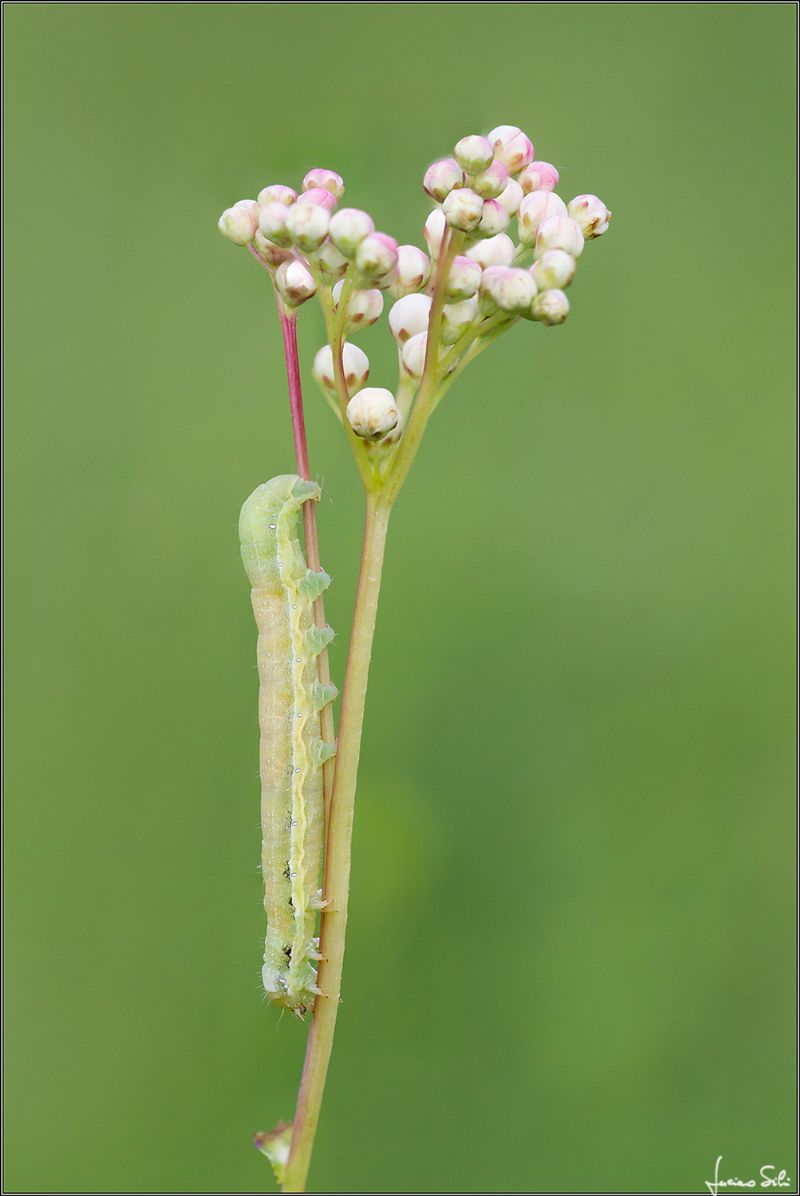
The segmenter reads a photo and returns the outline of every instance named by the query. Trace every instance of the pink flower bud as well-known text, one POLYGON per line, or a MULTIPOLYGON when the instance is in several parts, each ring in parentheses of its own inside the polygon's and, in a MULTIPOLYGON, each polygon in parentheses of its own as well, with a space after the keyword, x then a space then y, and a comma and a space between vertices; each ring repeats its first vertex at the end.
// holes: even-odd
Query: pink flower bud
POLYGON ((442 310, 442 319, 441 332, 443 343, 452 345, 477 319, 479 314, 477 298, 471 297, 456 303, 445 305, 442 310))
POLYGON ((403 347, 401 357, 403 369, 415 379, 421 378, 424 370, 428 336, 427 332, 419 332, 410 338, 403 347))
POLYGON ((219 231, 228 239, 239 246, 243 246, 251 243, 258 227, 259 209, 258 203, 253 200, 240 200, 231 207, 224 211, 219 219, 218 224, 219 231))
POLYGON ((430 275, 431 265, 429 257, 420 249, 412 245, 400 245, 397 250, 398 256, 397 264, 390 289, 393 296, 398 298, 420 290, 427 284, 430 275))
POLYGON ((429 296, 422 294, 410 294, 399 299, 391 308, 389 312, 389 324, 392 335, 395 339, 401 345, 418 333, 427 331, 432 300, 429 296))
POLYGON ((575 260, 571 255, 560 249, 554 249, 546 252, 534 263, 531 272, 539 292, 554 289, 562 289, 569 285, 574 277, 576 266, 575 260))
POLYGON ((507 169, 502 163, 495 161, 482 173, 471 177, 469 182, 470 188, 483 198, 496 198, 501 195, 509 181, 510 176, 507 169))
POLYGON ((508 182, 505 188, 497 198, 499 203, 503 206, 510 216, 516 215, 523 198, 523 191, 521 186, 516 180, 509 178, 508 182))
POLYGON ((368 387, 360 390, 350 399, 346 409, 347 419, 356 435, 367 440, 378 440, 395 428, 399 418, 399 411, 393 394, 385 388, 368 387))
POLYGON ((254 247, 258 253, 271 267, 276 268, 283 262, 291 259, 293 255, 290 249, 280 247, 270 241, 257 231, 254 237, 253 243, 254 247))
POLYGON ((503 232, 508 226, 510 219, 509 213, 496 198, 484 201, 481 219, 475 232, 478 236, 493 237, 503 232))
POLYGON ((491 266, 511 266, 514 260, 515 252, 515 246, 510 237, 502 233, 494 237, 488 238, 470 246, 466 251, 466 256, 476 261, 484 268, 491 266))
POLYGON ((489 139, 493 146, 494 156, 506 166, 511 174, 515 174, 534 159, 534 148, 529 138, 517 126, 499 126, 489 133, 489 139))
POLYGON ((479 263, 467 256, 456 256, 453 261, 446 282, 446 296, 448 301, 453 302, 466 299, 476 294, 480 283, 482 269, 479 263))
POLYGON ((547 325, 558 325, 565 321, 569 312, 569 302, 563 291, 556 289, 552 289, 539 294, 534 298, 531 309, 533 318, 547 325))
POLYGON ((537 191, 547 191, 552 192, 559 183, 559 172, 555 167, 548 163, 541 161, 533 161, 522 171, 519 177, 519 182, 525 194, 537 191))
POLYGON ((513 313, 520 313, 529 309, 536 291, 535 282, 528 271, 520 268, 490 267, 483 271, 478 299, 479 310, 484 314, 492 314, 498 310, 513 313))
POLYGON ((539 260, 548 250, 561 249, 576 259, 582 252, 584 245, 584 237, 581 228, 574 220, 567 216, 553 216, 543 221, 540 225, 537 233, 534 251, 534 257, 539 260))
POLYGON ((306 254, 319 248, 327 236, 330 220, 329 212, 323 206, 311 203, 298 202, 286 210, 286 230, 297 247, 306 254))
POLYGON ((315 187, 301 193, 298 197, 296 203, 300 205, 307 204, 312 204, 324 207, 331 215, 337 207, 337 201, 335 195, 330 191, 324 188, 315 187))
POLYGON ((297 259, 293 259, 283 262, 276 271, 275 284, 285 304, 290 307, 298 307, 316 293, 316 284, 306 264, 297 259))
POLYGON ((423 181, 423 188, 430 197, 442 202, 454 188, 461 187, 464 181, 463 171, 457 162, 453 159, 442 159, 433 163, 425 173, 423 181))
POLYGON ((483 208, 483 201, 475 192, 468 188, 460 188, 451 192, 444 201, 442 209, 448 225, 462 231, 471 231, 477 227, 481 219, 483 208))
POLYGON ((535 243, 539 227, 548 218, 567 215, 567 210, 563 200, 557 194, 550 192, 537 191, 529 194, 522 201, 518 214, 518 233, 520 241, 525 246, 532 247, 535 243))
POLYGON ((454 148, 454 156, 459 166, 467 173, 471 175, 479 174, 486 170, 492 163, 494 154, 492 145, 488 139, 479 135, 470 135, 461 139, 454 148))
POLYGON ((265 206, 271 203, 280 203, 287 207, 292 205, 297 200, 297 193, 290 187, 280 184, 273 184, 264 188, 259 192, 258 199, 259 204, 265 206))
MULTIPOLYGON (((364 386, 369 378, 369 359, 360 347, 345 341, 342 351, 342 362, 348 394, 364 386)), ((314 359, 312 372, 318 383, 329 392, 336 392, 336 378, 332 350, 327 344, 317 352, 314 359)))
POLYGON ((438 255, 446 226, 444 214, 440 208, 435 208, 430 213, 426 220, 423 233, 431 257, 435 259, 438 255))
POLYGON ((369 281, 374 281, 380 279, 390 273, 395 267, 398 261, 397 242, 387 234, 379 232, 373 232, 363 239, 358 246, 355 256, 355 265, 361 277, 369 281))
MULTIPOLYGON (((347 309, 347 319, 348 325, 354 328, 362 328, 373 325, 379 318, 383 310, 384 300, 380 290, 375 289, 351 291, 347 309)), ((334 301, 337 305, 344 283, 340 281, 334 285, 332 292, 334 301)))
POLYGON ((576 196, 568 205, 568 211, 571 218, 578 224, 587 240, 595 238, 607 231, 612 214, 598 197, 590 194, 576 196))
POLYGON ((313 189, 324 189, 333 195, 337 201, 341 200, 345 191, 345 185, 341 176, 336 172, 323 168, 314 168, 305 175, 302 185, 303 192, 307 192, 313 189))
POLYGON ((366 237, 374 232, 374 223, 367 213, 359 209, 343 208, 336 212, 331 218, 329 232, 331 239, 337 248, 348 258, 354 257, 358 246, 366 237))
POLYGON ((327 238, 316 252, 311 255, 311 260, 323 279, 328 285, 343 277, 347 270, 349 263, 347 258, 341 254, 331 240, 327 238))

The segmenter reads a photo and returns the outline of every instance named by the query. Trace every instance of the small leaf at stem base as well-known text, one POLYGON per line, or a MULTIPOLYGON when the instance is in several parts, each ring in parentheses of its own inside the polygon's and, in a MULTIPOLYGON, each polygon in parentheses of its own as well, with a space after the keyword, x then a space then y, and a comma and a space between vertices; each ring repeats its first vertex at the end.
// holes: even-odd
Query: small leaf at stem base
POLYGON ((255 1147, 269 1159, 278 1185, 282 1186, 284 1182, 286 1165, 289 1158, 292 1131, 293 1127, 291 1123, 279 1122, 272 1131, 266 1133, 260 1132, 255 1134, 253 1140, 255 1147))

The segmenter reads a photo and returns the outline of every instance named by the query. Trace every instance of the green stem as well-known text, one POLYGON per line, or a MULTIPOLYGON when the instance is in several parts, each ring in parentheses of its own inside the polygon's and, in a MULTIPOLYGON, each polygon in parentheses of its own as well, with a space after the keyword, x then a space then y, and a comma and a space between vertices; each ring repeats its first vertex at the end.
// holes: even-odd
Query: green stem
POLYGON ((438 360, 441 341, 442 323, 441 316, 446 300, 446 284, 453 258, 457 255, 463 241, 463 234, 447 228, 440 247, 435 284, 430 311, 425 366, 413 407, 409 424, 401 440, 384 488, 385 499, 391 506, 396 499, 410 469, 424 434, 428 420, 436 404, 436 397, 440 381, 438 360))
POLYGON ((319 968, 318 984, 324 995, 318 995, 308 1041, 283 1188, 284 1192, 304 1192, 332 1048, 340 994, 348 904, 352 830, 358 766, 370 661, 384 554, 391 506, 381 494, 368 491, 365 529, 357 594, 343 692, 333 794, 326 840, 324 893, 327 903, 321 918, 321 952, 324 957, 319 968))

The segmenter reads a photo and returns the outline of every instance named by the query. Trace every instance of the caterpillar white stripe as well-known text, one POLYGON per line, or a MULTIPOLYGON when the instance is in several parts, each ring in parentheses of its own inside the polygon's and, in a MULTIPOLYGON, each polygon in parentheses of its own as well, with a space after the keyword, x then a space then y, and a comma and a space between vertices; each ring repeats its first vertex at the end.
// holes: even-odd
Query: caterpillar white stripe
POLYGON ((317 990, 315 961, 319 958, 315 926, 321 904, 320 879, 323 837, 322 764, 335 752, 335 745, 321 741, 319 711, 337 695, 336 687, 318 683, 316 658, 333 637, 333 630, 314 626, 313 602, 331 583, 327 573, 308 570, 297 532, 302 503, 320 499, 320 486, 295 475, 281 475, 259 486, 243 505, 239 524, 242 559, 252 587, 251 598, 258 630, 258 644, 262 857, 267 927, 262 976, 267 996, 301 1016, 312 1007, 317 990))

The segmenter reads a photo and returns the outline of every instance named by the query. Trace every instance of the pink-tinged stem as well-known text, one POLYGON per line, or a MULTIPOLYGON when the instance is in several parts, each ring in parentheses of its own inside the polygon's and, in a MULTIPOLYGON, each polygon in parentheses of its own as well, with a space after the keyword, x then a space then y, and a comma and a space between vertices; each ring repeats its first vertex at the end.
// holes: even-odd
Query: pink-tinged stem
MULTIPOLYGON (((287 312, 278 298, 278 305, 284 348, 297 470, 299 475, 309 481, 310 476, 297 343, 296 326, 296 314, 287 312)), ((304 516, 307 510, 315 524, 315 513, 313 504, 305 503, 304 516)))
MULTIPOLYGON (((274 275, 270 267, 251 244, 249 249, 256 261, 270 274, 281 326, 287 377, 297 473, 304 479, 311 480, 304 416, 303 400, 296 331, 296 314, 286 310, 274 285, 274 275)), ((304 536, 308 566, 315 571, 321 570, 315 503, 307 502, 303 504, 304 536)), ((329 819, 331 793, 332 795, 336 759, 332 758, 323 764, 323 786, 326 826, 329 819)), ((321 739, 332 742, 335 738, 335 732, 332 707, 329 702, 320 713, 321 739)), ((318 676, 321 683, 329 685, 331 680, 327 649, 318 656, 318 676)), ((314 615, 316 626, 326 627, 324 600, 321 595, 314 603, 314 615)))

